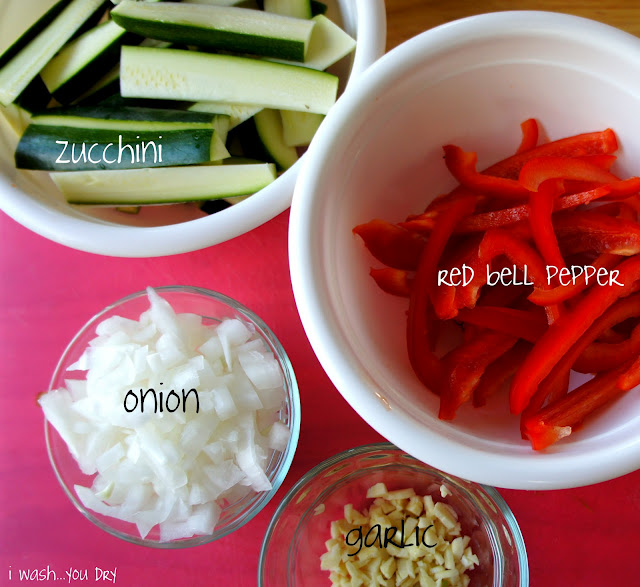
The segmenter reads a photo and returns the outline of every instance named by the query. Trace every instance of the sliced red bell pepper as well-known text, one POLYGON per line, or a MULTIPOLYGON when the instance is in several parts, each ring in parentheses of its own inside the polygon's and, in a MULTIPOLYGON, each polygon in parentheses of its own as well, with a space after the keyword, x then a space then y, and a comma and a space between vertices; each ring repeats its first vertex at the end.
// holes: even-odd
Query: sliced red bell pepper
POLYGON ((587 162, 591 164, 604 170, 609 171, 618 158, 614 155, 606 155, 589 155, 577 157, 579 159, 587 162))
POLYGON ((634 196, 640 192, 640 177, 633 177, 626 179, 612 182, 606 185, 611 189, 611 195, 604 199, 610 200, 619 199, 626 199, 634 196))
POLYGON ((640 255, 624 260, 618 267, 618 282, 624 285, 610 284, 596 287, 587 291, 575 307, 565 313, 554 323, 550 326, 542 337, 535 345, 514 377, 510 392, 510 409, 515 414, 520 414, 528 404, 536 389, 568 350, 572 347, 597 319, 602 314, 617 300, 630 294, 634 289, 636 282, 640 280, 640 255))
POLYGON ((516 152, 518 154, 528 151, 536 147, 539 136, 539 128, 536 119, 532 118, 522 121, 521 126, 522 136, 521 142, 516 152))
POLYGON ((411 289, 413 279, 407 270, 397 269, 389 267, 383 268, 371 268, 370 274, 380 288, 387 293, 401 297, 410 297, 411 289))
POLYGON ((416 270, 425 244, 425 239, 415 233, 383 220, 375 219, 357 226, 352 231, 362 238, 366 247, 377 260, 388 266, 399 269, 416 270))
POLYGON ((640 356, 638 356, 634 363, 623 373, 619 377, 616 382, 618 389, 625 391, 632 389, 640 384, 640 356))
POLYGON ((445 154, 445 164, 451 173, 462 186, 474 192, 510 199, 518 199, 523 200, 528 197, 528 191, 516 181, 483 174, 476 171, 477 157, 476 152, 466 152, 454 145, 445 145, 443 149, 445 154))
POLYGON ((513 347, 489 365, 486 369, 473 393, 473 403, 474 407, 481 407, 486 405, 487 399, 497 393, 513 375, 528 353, 532 345, 522 340, 513 347))
POLYGON ((586 331, 557 362, 550 372, 539 385, 523 414, 531 413, 537 411, 548 398, 551 402, 556 399, 566 391, 566 386, 571 370, 582 354, 601 334, 610 328, 632 317, 640 315, 640 295, 634 294, 617 301, 599 317, 593 323, 586 331))
POLYGON ((531 342, 535 342, 541 338, 548 326, 544 314, 538 312, 505 307, 497 307, 476 305, 474 309, 463 309, 459 310, 456 320, 513 336, 531 342))
POLYGON ((597 182, 606 184, 620 181, 618 177, 585 159, 576 157, 540 157, 530 160, 524 164, 520 172, 518 180, 521 185, 528 190, 536 192, 543 182, 552 179, 560 179, 597 182))
POLYGON ((537 157, 548 156, 572 157, 589 155, 612 154, 618 150, 618 143, 614 132, 610 128, 606 130, 576 135, 546 143, 524 152, 516 154, 492 165, 483 171, 484 174, 513 179, 517 179, 521 169, 525 163, 537 157))
POLYGON ((430 235, 422 252, 411 292, 407 324, 407 346, 411 365, 419 379, 434 392, 439 393, 442 379, 442 367, 438 358, 433 351, 434 346, 433 333, 433 309, 431 300, 436 284, 436 276, 438 263, 456 225, 462 218, 473 212, 475 205, 475 198, 465 198, 455 202, 443 213, 438 223, 430 235))
POLYGON ((523 421, 523 429, 535 450, 543 450, 563 438, 570 435, 575 427, 579 425, 590 415, 595 411, 625 393, 617 387, 616 382, 625 367, 600 374, 582 385, 562 398, 551 403, 523 421))
POLYGON ((592 251, 598 253, 607 253, 626 256, 631 256, 640 253, 640 224, 635 222, 601 213, 597 209, 584 211, 573 210, 553 215, 553 227, 564 251, 572 254, 585 251, 592 251))
MULTIPOLYGON (((475 214, 461 221, 455 231, 460 233, 481 232, 494 228, 504 227, 529 218, 529 204, 522 204, 514 207, 475 214)), ((603 198, 611 193, 609 187, 600 187, 591 190, 559 197, 554 202, 554 211, 569 209, 603 198)), ((414 229, 419 232, 429 232, 437 220, 437 215, 427 219, 418 218, 400 225, 410 230, 414 229)))
POLYGON ((518 340, 517 338, 506 334, 489 331, 481 331, 476 337, 458 347, 445 356, 444 360, 445 368, 445 375, 440 396, 440 403, 439 418, 443 420, 452 420, 460 406, 470 400, 486 368, 499 357, 515 345, 518 340))
POLYGON ((582 373, 596 373, 616 368, 622 364, 640 355, 640 324, 634 328, 629 338, 621 342, 612 343, 600 342, 593 342, 588 345, 572 365, 572 370, 582 373))
POLYGON ((561 180, 550 179, 540 184, 535 192, 531 192, 529 202, 529 222, 534 241, 546 264, 561 269, 565 268, 565 263, 560 250, 552 222, 552 213, 555 206, 555 202, 564 189, 561 180))
POLYGON ((589 275, 593 272, 590 269, 588 275, 586 269, 573 281, 565 285, 559 285, 551 289, 546 289, 535 288, 533 292, 527 297, 530 301, 539 306, 547 306, 561 303, 573 297, 595 283, 598 269, 604 269, 609 270, 615 267, 620 261, 620 256, 607 253, 603 253, 589 265, 595 269, 595 275, 589 275))

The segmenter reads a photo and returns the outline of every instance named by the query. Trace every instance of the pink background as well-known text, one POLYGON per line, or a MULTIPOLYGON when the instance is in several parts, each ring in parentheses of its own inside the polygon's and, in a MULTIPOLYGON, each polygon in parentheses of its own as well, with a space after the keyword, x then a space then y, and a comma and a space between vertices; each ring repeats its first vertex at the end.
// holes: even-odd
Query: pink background
MULTIPOLYGON (((228 585, 255 586, 259 551, 269 521, 285 492, 309 469, 339 451, 381 439, 344 401, 322 370, 306 338, 295 307, 288 270, 287 253, 288 212, 281 215, 255 231, 218 246, 190 254, 154 259, 120 259, 90 255, 46 241, 0 213, 0 502, 0 585, 19 583, 18 570, 50 568, 66 581, 69 568, 88 573, 87 581, 70 581, 74 584, 94 584, 96 567, 116 571, 116 584, 123 586, 228 585), (303 421, 299 446, 287 479, 273 501, 245 527, 218 542, 187 550, 160 551, 127 544, 97 529, 74 509, 55 479, 45 449, 42 414, 35 402, 36 393, 46 390, 58 358, 74 334, 90 316, 120 297, 147 287, 173 284, 201 286, 227 294, 254 310, 271 327, 287 351, 295 369, 301 393, 303 421)), ((520 524, 528 550, 532 586, 629 586, 638 584, 638 548, 640 544, 640 470, 621 478, 585 488, 549 492, 500 490, 520 524)))

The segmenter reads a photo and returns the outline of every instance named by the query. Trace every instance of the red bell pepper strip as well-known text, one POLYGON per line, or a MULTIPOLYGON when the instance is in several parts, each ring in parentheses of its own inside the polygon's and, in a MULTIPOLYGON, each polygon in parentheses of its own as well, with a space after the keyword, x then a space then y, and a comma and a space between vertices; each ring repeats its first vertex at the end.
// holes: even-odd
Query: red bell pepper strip
POLYGON ((443 213, 439 222, 430 235, 422 252, 411 292, 407 324, 407 345, 410 362, 414 371, 423 384, 434 392, 439 394, 442 377, 442 365, 433 351, 434 344, 433 333, 433 310, 431 301, 436 284, 436 275, 438 263, 456 225, 463 217, 473 212, 475 205, 475 198, 465 198, 455 202, 443 213))
POLYGON ((548 326, 544 314, 531 311, 505 307, 497 307, 476 305, 474 309, 461 309, 456 316, 456 320, 513 336, 531 342, 535 342, 541 338, 548 326))
POLYGON ((631 256, 640 253, 640 224, 635 222, 601 213, 597 209, 584 211, 573 210, 553 215, 553 225, 556 235, 562 244, 563 250, 573 253, 589 251, 627 256, 631 256))
POLYGON ((377 260, 388 266, 399 269, 416 270, 425 244, 425 239, 415 233, 383 220, 375 219, 357 226, 352 231, 362 238, 366 247, 377 260))
POLYGON ((515 154, 517 154, 525 152, 535 148, 538 142, 539 134, 539 128, 536 119, 531 118, 522 122, 520 126, 522 133, 522 137, 521 142, 515 154))
POLYGON ((604 170, 609 171, 617 159, 616 155, 606 155, 590 155, 577 157, 576 158, 589 163, 604 170))
POLYGON ((631 366, 621 375, 617 381, 617 387, 621 390, 626 391, 640 385, 640 356, 638 356, 631 366))
POLYGON ((538 157, 549 156, 571 157, 602 154, 609 155, 615 153, 618 148, 618 143, 614 132, 610 128, 606 130, 576 135, 543 144, 524 152, 516 154, 492 165, 483 171, 484 174, 513 179, 517 179, 521 169, 525 163, 538 157))
POLYGON ((499 255, 505 255, 517 268, 526 273, 536 287, 547 287, 546 269, 544 263, 537 252, 523 240, 503 229, 493 229, 487 231, 479 247, 479 257, 484 264, 488 264, 499 255))
POLYGON ((609 370, 615 368, 628 361, 640 355, 640 324, 634 328, 629 338, 621 342, 614 343, 598 342, 593 342, 587 346, 573 364, 572 370, 582 373, 596 373, 609 370))
POLYGON ((620 259, 619 256, 607 253, 603 253, 589 265, 594 268, 596 273, 593 276, 590 269, 588 275, 586 270, 569 284, 561 285, 551 289, 546 289, 535 288, 533 292, 527 297, 530 301, 539 306, 547 306, 561 303, 573 297, 595 283, 598 269, 602 269, 609 270, 616 266, 620 259))
POLYGON ((487 399, 495 394, 502 388, 509 378, 513 375, 528 353, 532 346, 526 342, 521 340, 513 347, 488 366, 473 393, 473 403, 474 407, 481 407, 486 405, 487 399))
POLYGON ((539 157, 526 162, 520 172, 518 180, 521 185, 528 190, 536 192, 543 182, 552 179, 560 179, 597 182, 607 184, 620 181, 618 177, 585 159, 574 157, 539 157))
POLYGON ((476 337, 453 350, 445 356, 444 361, 446 368, 440 398, 439 418, 443 420, 453 420, 458 408, 472 398, 474 391, 487 367, 499 357, 516 344, 517 338, 506 334, 489 331, 482 331, 476 337))
POLYGON ((383 268, 371 268, 370 274, 380 288, 387 293, 401 297, 410 297, 411 289, 413 279, 407 270, 397 269, 389 267, 383 268))
POLYGON ((572 347, 597 319, 602 314, 617 300, 630 294, 634 289, 636 282, 640 280, 640 255, 624 260, 618 267, 618 282, 624 285, 610 284, 589 289, 575 307, 565 313, 554 323, 550 326, 542 337, 535 345, 514 377, 510 392, 510 407, 513 414, 520 414, 528 404, 536 389, 568 350, 572 347))
POLYGON ((546 264, 561 269, 565 268, 565 263, 560 250, 552 221, 552 214, 557 198, 562 193, 563 187, 561 180, 550 179, 537 186, 538 191, 531 192, 529 202, 529 222, 534 241, 546 264))
POLYGON ((525 416, 540 409, 547 399, 551 401, 558 398, 560 394, 566 393, 566 385, 572 368, 588 347, 605 331, 629 318, 640 315, 640 295, 631 295, 617 301, 600 316, 593 323, 569 350, 562 356, 546 378, 540 383, 523 414, 525 416))
POLYGON ((600 374, 582 385, 564 397, 551 403, 523 421, 523 429, 535 450, 542 450, 550 446, 559 440, 571 434, 574 428, 583 422, 583 420, 595 411, 625 393, 617 387, 616 383, 621 373, 627 366, 618 369, 600 374))
POLYGON ((607 200, 624 199, 635 196, 640 190, 640 177, 632 177, 627 179, 612 182, 606 185, 611 189, 611 195, 606 198, 607 200))
POLYGON ((466 152, 454 145, 443 146, 445 163, 450 172, 461 185, 467 189, 481 194, 485 194, 510 199, 514 198, 523 200, 528 197, 528 191, 516 181, 483 174, 476 171, 477 157, 476 152, 466 152))
MULTIPOLYGON (((519 221, 529 219, 529 204, 522 204, 514 207, 475 214, 464 219, 456 228, 456 233, 483 232, 492 228, 498 228, 507 226, 519 221)), ((559 197, 554 202, 554 211, 569 209, 603 198, 611 193, 609 187, 600 187, 586 191, 559 197)), ((437 214, 429 217, 417 217, 399 225, 403 227, 421 233, 429 233, 437 221, 437 214)))

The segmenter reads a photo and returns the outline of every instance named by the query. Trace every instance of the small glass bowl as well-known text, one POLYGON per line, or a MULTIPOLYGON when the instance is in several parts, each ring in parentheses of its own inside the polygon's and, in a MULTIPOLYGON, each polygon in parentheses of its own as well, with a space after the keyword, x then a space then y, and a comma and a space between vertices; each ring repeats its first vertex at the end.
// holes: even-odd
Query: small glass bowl
MULTIPOLYGON (((201 288, 184 286, 166 286, 154 288, 159 295, 170 303, 176 313, 194 313, 202 316, 204 324, 214 324, 225 318, 236 318, 253 326, 278 361, 283 374, 286 400, 279 413, 281 422, 290 429, 290 437, 285 452, 273 452, 267 466, 266 473, 272 485, 272 490, 258 493, 253 492, 234 502, 224 504, 217 524, 212 534, 165 542, 160 540, 160 533, 156 525, 145 538, 141 538, 135 525, 87 509, 78 498, 73 488, 77 484, 90 487, 94 476, 84 475, 58 432, 45 420, 45 436, 49 457, 57 478, 65 492, 76 507, 86 518, 105 531, 123 540, 140 545, 161 548, 182 548, 196 546, 217 540, 236 530, 248 522, 261 511, 277 492, 289 469, 298 443, 300 426, 300 405, 299 392, 293 368, 285 351, 271 330, 258 316, 238 302, 222 294, 201 288)), ((95 327, 105 319, 116 315, 136 320, 149 306, 146 290, 130 295, 112 304, 93 317, 75 336, 64 352, 54 372, 49 390, 63 387, 68 367, 78 360, 90 341, 96 336, 95 327)))
POLYGON ((524 540, 513 514, 504 500, 494 488, 466 481, 436 470, 405 453, 390 443, 378 443, 347 450, 321 463, 299 480, 282 501, 269 526, 262 545, 258 573, 258 586, 263 587, 319 586, 330 584, 329 572, 321 570, 320 557, 326 550, 325 543, 330 537, 330 523, 344 517, 343 507, 350 502, 359 512, 373 500, 366 499, 367 488, 382 481, 390 490, 412 487, 418 495, 431 495, 435 501, 442 501, 452 506, 458 515, 463 535, 471 536, 470 546, 481 562, 469 575, 472 587, 481 586, 512 587, 529 585, 528 563, 524 540), (451 494, 442 499, 439 487, 444 484, 451 494))

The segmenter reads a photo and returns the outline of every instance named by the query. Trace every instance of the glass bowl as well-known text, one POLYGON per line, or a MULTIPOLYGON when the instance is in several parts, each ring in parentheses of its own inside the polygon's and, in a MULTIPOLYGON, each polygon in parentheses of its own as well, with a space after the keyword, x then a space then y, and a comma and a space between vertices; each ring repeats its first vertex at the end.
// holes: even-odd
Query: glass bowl
MULTIPOLYGON (((45 436, 49 457, 57 478, 68 497, 82 514, 100 528, 121 539, 139 545, 162 548, 182 548, 204 544, 221 538, 243 526, 262 510, 275 494, 288 472, 298 443, 300 424, 300 403, 298 387, 292 366, 284 349, 268 326, 254 313, 236 301, 222 294, 201 288, 182 286, 166 286, 153 289, 164 299, 170 303, 176 313, 192 313, 201 316, 205 325, 211 325, 225 318, 236 318, 253 328, 276 358, 283 375, 285 394, 285 401, 279 412, 279 420, 289 428, 290 435, 286 449, 282 452, 272 451, 266 467, 266 474, 273 487, 268 491, 252 492, 237 499, 222 503, 220 517, 212 534, 162 542, 157 525, 142 539, 135 524, 123 521, 88 510, 79 499, 74 489, 76 483, 90 488, 94 475, 85 475, 56 429, 45 418, 45 436)), ((88 344, 95 336, 95 328, 102 321, 113 316, 136 319, 150 307, 145 290, 128 296, 112 304, 90 319, 75 336, 64 352, 51 379, 50 390, 62 388, 68 375, 68 368, 79 359, 88 344)))
POLYGON ((350 502, 359 512, 373 501, 366 498, 367 488, 383 481, 389 490, 413 488, 418 495, 431 495, 435 501, 442 501, 453 507, 458 515, 463 534, 470 537, 470 545, 480 562, 469 574, 471 587, 484 586, 516 587, 529 585, 528 563, 524 541, 517 523, 507 504, 494 488, 463 480, 437 470, 417 460, 389 443, 378 443, 350 449, 328 459, 307 473, 288 493, 276 511, 263 541, 258 572, 258 583, 261 587, 313 585, 330 585, 329 572, 321 570, 320 557, 326 550, 325 543, 330 537, 330 523, 344 517, 343 507, 350 502), (445 485, 451 493, 443 498, 440 492, 441 485, 445 485))

